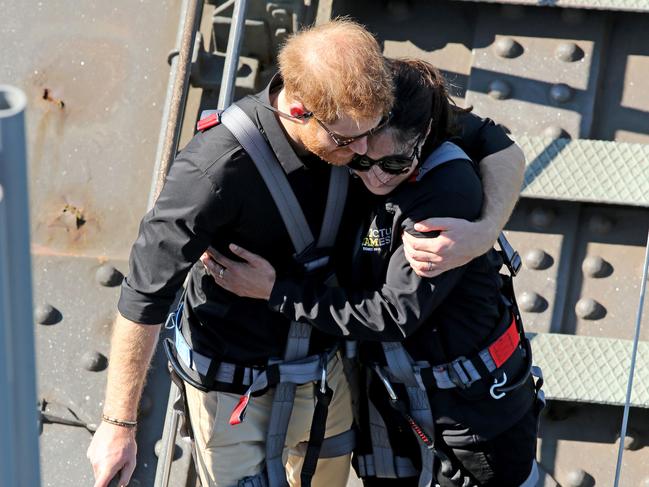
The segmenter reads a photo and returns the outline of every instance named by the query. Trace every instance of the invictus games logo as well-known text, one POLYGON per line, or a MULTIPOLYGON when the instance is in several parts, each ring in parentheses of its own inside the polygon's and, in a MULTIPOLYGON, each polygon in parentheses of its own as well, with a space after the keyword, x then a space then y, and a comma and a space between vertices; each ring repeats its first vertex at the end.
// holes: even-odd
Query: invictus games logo
POLYGON ((383 247, 389 247, 391 243, 392 233, 391 228, 383 228, 379 229, 371 227, 363 238, 362 243, 362 250, 368 252, 380 252, 383 247))

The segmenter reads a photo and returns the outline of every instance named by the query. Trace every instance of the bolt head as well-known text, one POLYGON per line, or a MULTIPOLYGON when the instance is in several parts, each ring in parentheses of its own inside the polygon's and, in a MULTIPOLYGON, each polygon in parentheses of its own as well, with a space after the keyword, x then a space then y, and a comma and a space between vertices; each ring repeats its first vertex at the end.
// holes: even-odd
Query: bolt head
POLYGON ((587 320, 594 320, 601 319, 605 314, 605 308, 599 303, 595 300, 591 298, 582 298, 576 303, 575 308, 575 312, 578 317, 587 320))
POLYGON ((551 225, 555 218, 555 214, 553 210, 546 208, 538 207, 534 208, 530 214, 530 221, 533 226, 542 229, 548 228, 551 225))
POLYGON ((523 53, 523 49, 522 45, 513 39, 509 37, 501 37, 494 42, 493 48, 495 52, 499 57, 512 59, 519 56, 523 53))
POLYGON ((565 62, 574 62, 578 60, 583 58, 584 54, 583 50, 575 43, 571 42, 566 42, 558 45, 555 51, 555 55, 558 60, 565 62))
POLYGON ((82 365, 85 370, 96 372, 104 370, 108 364, 108 360, 106 356, 97 351, 89 351, 84 353, 81 359, 82 365))
POLYGON ((582 469, 577 468, 569 472, 566 476, 566 481, 565 483, 566 487, 585 487, 590 477, 587 472, 582 469))
POLYGON ((512 90, 511 86, 506 82, 502 80, 493 80, 489 85, 488 92, 489 96, 495 99, 502 100, 509 98, 511 94, 512 90))
POLYGON ((98 283, 103 286, 109 287, 113 287, 121 284, 124 277, 122 273, 114 267, 108 264, 103 264, 97 269, 95 277, 98 283))
MULTIPOLYGON (((159 458, 161 453, 162 453, 162 448, 164 447, 162 439, 160 439, 155 443, 154 448, 154 453, 157 458, 159 458)), ((176 445, 178 444, 174 445, 173 458, 174 461, 178 459, 182 456, 183 452, 182 448, 178 445, 176 445)))
POLYGON ((572 88, 565 84, 561 83, 552 86, 550 90, 550 96, 552 100, 558 103, 565 103, 571 100, 573 93, 572 88))
POLYGON ((61 321, 62 317, 60 311, 55 308, 51 305, 47 303, 44 303, 37 306, 34 310, 34 318, 37 323, 44 325, 52 325, 57 323, 61 321))
POLYGON ((525 258, 525 263, 528 268, 536 270, 541 270, 546 269, 552 265, 553 259, 546 252, 541 249, 532 249, 526 253, 525 258))
MULTIPOLYGON (((626 435, 624 439, 624 449, 628 451, 633 451, 638 449, 642 446, 640 437, 636 430, 628 429, 626 435)), ((619 437, 618 440, 619 442, 619 437)))
POLYGON ((551 125, 546 127, 543 132, 543 136, 548 137, 554 139, 570 139, 570 135, 564 129, 559 126, 555 125, 551 125))
POLYGON ((547 307, 547 301, 541 296, 538 293, 525 291, 526 292, 521 293, 517 300, 519 305, 522 310, 528 312, 532 313, 536 313, 544 311, 547 307))
POLYGON ((590 231, 597 234, 602 235, 609 233, 613 226, 613 221, 609 218, 603 215, 593 215, 589 222, 589 227, 590 231))
POLYGON ((607 276, 610 266, 602 257, 598 256, 589 256, 582 262, 582 269, 585 275, 594 278, 603 277, 607 276))

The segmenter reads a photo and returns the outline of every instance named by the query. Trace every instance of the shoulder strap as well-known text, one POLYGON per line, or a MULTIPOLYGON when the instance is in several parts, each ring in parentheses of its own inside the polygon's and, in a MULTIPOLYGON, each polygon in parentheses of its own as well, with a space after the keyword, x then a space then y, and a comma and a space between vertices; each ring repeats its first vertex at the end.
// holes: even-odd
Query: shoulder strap
POLYGON ((238 105, 232 105, 222 113, 222 122, 235 137, 254 162, 274 200, 277 206, 297 253, 302 252, 314 242, 314 238, 295 195, 291 189, 281 167, 277 164, 275 156, 255 125, 238 105))
MULTIPOLYGON (((235 137, 254 162, 264 181, 279 211, 297 254, 304 252, 315 240, 298 201, 283 171, 270 147, 259 131, 257 127, 243 110, 236 105, 231 105, 222 115, 222 122, 235 137)), ((342 167, 334 167, 331 172, 326 209, 317 246, 322 247, 328 247, 334 244, 342 214, 348 186, 348 171, 342 167)))
POLYGON ((470 157, 458 146, 451 142, 447 141, 443 143, 428 156, 419 168, 419 173, 417 176, 417 180, 419 180, 429 171, 447 162, 460 159, 471 161, 470 157))

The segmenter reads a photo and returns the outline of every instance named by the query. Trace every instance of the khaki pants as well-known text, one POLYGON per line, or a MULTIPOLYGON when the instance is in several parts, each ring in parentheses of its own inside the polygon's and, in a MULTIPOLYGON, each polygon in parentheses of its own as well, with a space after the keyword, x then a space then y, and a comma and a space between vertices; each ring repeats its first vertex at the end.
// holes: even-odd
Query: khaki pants
MULTIPOLYGON (((265 443, 274 390, 259 397, 253 397, 248 406, 244 422, 233 427, 229 423, 230 414, 240 399, 240 395, 215 391, 204 393, 186 384, 187 399, 197 451, 197 468, 203 487, 235 487, 240 479, 260 473, 265 468, 265 443)), ((299 443, 308 441, 311 423, 315 405, 314 384, 305 384, 297 388, 295 402, 287 433, 284 455, 288 481, 292 487, 300 487, 300 471, 303 460, 297 449, 299 443)), ((328 413, 325 438, 337 435, 350 429, 352 424, 351 395, 340 357, 336 354, 329 363, 327 381, 334 392, 328 413)), ((350 454, 341 457, 320 459, 312 482, 313 487, 346 487, 350 467, 350 454)))

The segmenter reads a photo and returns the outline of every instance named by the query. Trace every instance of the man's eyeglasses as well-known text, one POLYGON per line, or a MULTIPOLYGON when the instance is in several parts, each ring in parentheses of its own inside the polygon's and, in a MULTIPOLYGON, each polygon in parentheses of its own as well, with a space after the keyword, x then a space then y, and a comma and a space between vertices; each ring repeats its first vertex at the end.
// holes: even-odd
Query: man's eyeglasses
POLYGON ((396 175, 402 174, 408 171, 414 162, 415 158, 419 158, 419 147, 420 143, 418 140, 411 156, 399 155, 389 155, 376 160, 370 158, 366 155, 356 155, 347 166, 352 169, 358 171, 368 171, 372 166, 377 165, 380 169, 386 173, 396 175))
POLYGON ((375 127, 361 134, 354 136, 343 136, 332 131, 310 111, 302 116, 305 119, 312 117, 327 133, 337 147, 344 147, 364 137, 367 137, 375 134, 385 127, 390 121, 391 113, 389 113, 381 119, 375 127))

